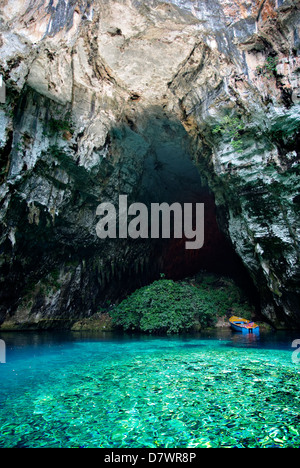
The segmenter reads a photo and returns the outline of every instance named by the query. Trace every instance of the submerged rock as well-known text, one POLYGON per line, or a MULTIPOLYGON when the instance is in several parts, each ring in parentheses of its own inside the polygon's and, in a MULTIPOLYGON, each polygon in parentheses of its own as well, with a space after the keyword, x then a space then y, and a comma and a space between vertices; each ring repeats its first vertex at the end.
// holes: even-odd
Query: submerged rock
POLYGON ((5 325, 41 327, 43 323, 67 326, 93 315, 101 304, 120 299, 134 289, 154 279, 164 270, 175 279, 194 273, 201 268, 231 270, 247 282, 250 290, 258 293, 262 315, 277 327, 298 327, 300 323, 299 290, 299 138, 300 116, 299 63, 299 3, 293 0, 257 2, 220 0, 208 1, 127 1, 85 0, 66 2, 49 0, 12 3, 0 0, 0 70, 7 87, 6 103, 0 105, 0 161, 1 165, 0 212, 1 219, 0 242, 1 249, 0 270, 1 292, 0 321, 5 325), (188 256, 176 242, 148 242, 141 240, 100 241, 96 235, 96 207, 103 201, 117 202, 119 194, 127 194, 132 202, 206 202, 206 243, 201 252, 188 256))

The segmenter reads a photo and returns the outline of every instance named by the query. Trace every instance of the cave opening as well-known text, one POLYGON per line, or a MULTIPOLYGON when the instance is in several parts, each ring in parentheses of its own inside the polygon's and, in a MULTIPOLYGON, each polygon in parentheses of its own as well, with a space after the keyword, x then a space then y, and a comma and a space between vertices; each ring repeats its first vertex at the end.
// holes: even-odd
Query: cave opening
MULTIPOLYGON (((33 315, 41 313, 50 318, 48 326, 53 326, 55 316, 67 325, 75 319, 92 315, 108 304, 117 303, 137 289, 153 282, 163 274, 169 279, 180 280, 193 277, 202 271, 231 278, 242 288, 259 310, 258 293, 247 270, 220 225, 226 228, 226 206, 219 211, 208 182, 208 173, 200 171, 193 160, 203 156, 194 154, 190 137, 179 120, 166 115, 163 110, 156 110, 127 116, 120 125, 110 129, 103 148, 98 149, 100 163, 91 170, 77 164, 77 153, 66 152, 62 149, 45 152, 30 173, 19 179, 11 190, 10 208, 7 213, 7 224, 11 230, 4 247, 7 260, 0 270, 3 287, 1 295, 0 321, 5 319, 7 309, 11 315, 23 302, 33 315), (96 236, 97 206, 102 202, 111 202, 116 205, 120 195, 128 195, 128 205, 139 202, 151 209, 151 204, 204 204, 204 246, 197 250, 186 250, 186 238, 154 239, 115 239, 101 240, 96 236), (47 193, 51 197, 53 184, 60 195, 62 201, 54 220, 45 197, 47 193), (58 178, 62 173, 68 174, 68 191, 58 178), (30 205, 20 194, 27 193, 30 189, 30 205)), ((19 154, 15 153, 13 158, 19 158, 19 154)), ((77 141, 83 136, 78 134, 77 141)))
MULTIPOLYGON (((145 147, 142 172, 137 189, 131 198, 133 202, 140 202, 150 207, 154 203, 171 205, 177 202, 183 206, 187 203, 192 204, 203 203, 205 215, 204 229, 205 237, 202 249, 186 250, 186 238, 178 239, 171 237, 170 239, 150 240, 151 245, 152 269, 144 272, 139 270, 139 284, 143 285, 162 274, 168 279, 179 280, 192 277, 203 271, 232 279, 241 287, 258 310, 259 306, 258 293, 246 268, 236 252, 230 240, 221 229, 217 218, 224 218, 224 213, 218 213, 214 195, 210 188, 205 173, 200 173, 198 168, 194 162, 190 138, 180 121, 160 113, 135 120, 134 130, 130 125, 118 140, 117 145, 126 148, 126 138, 132 142, 132 138, 142 138, 145 147)), ((226 225, 226 220, 222 219, 222 224, 226 225)), ((114 137, 111 144, 114 146, 114 137)))

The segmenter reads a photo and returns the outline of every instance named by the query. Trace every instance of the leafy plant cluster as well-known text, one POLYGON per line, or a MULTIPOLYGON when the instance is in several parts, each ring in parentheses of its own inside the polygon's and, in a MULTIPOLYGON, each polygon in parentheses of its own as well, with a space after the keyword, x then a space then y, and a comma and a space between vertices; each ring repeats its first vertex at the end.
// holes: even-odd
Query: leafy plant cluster
POLYGON ((195 285, 201 293, 203 298, 214 307, 217 317, 229 317, 233 315, 241 316, 247 319, 251 319, 254 311, 252 306, 249 302, 247 297, 244 292, 240 289, 232 279, 218 276, 213 274, 201 273, 195 278, 195 285))
POLYGON ((258 75, 262 75, 270 78, 270 77, 275 75, 277 71, 278 62, 278 58, 273 56, 269 56, 266 60, 264 65, 262 66, 258 66, 256 69, 256 71, 258 75))
POLYGON ((217 134, 221 133, 224 138, 231 140, 231 144, 234 149, 239 152, 243 152, 243 141, 241 138, 242 133, 245 131, 245 125, 241 118, 242 117, 235 117, 227 115, 222 119, 221 123, 213 128, 213 134, 217 134))
POLYGON ((184 281, 185 282, 175 282, 171 280, 161 279, 148 286, 142 288, 136 291, 110 312, 114 326, 119 327, 126 331, 138 331, 153 334, 176 334, 193 330, 209 328, 215 325, 219 316, 241 312, 245 317, 245 307, 242 303, 238 288, 224 284, 215 287, 207 280, 201 283, 184 281))
POLYGON ((48 124, 48 131, 50 136, 54 136, 59 133, 68 132, 72 133, 72 128, 73 124, 71 118, 71 114, 69 111, 64 118, 59 119, 53 118, 49 119, 48 124))

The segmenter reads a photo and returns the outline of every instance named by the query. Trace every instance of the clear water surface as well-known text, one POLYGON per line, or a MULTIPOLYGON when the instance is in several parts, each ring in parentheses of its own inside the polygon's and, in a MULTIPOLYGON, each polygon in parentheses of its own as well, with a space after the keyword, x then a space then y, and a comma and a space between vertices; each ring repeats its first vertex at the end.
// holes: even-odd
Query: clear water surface
POLYGON ((0 447, 57 448, 143 448, 262 447, 300 447, 300 365, 292 361, 292 342, 300 336, 277 332, 262 333, 258 336, 240 334, 229 331, 218 331, 201 335, 170 338, 61 333, 1 333, 0 338, 6 342, 6 364, 0 364, 0 447))

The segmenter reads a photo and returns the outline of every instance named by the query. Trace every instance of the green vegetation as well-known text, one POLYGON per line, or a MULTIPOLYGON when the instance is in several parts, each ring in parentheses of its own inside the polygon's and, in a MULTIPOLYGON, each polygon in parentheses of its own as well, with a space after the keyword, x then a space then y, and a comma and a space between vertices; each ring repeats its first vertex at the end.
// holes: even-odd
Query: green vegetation
POLYGON ((223 118, 220 124, 213 128, 213 134, 221 133, 222 136, 227 139, 230 139, 232 147, 239 152, 243 152, 243 142, 241 138, 242 133, 245 131, 245 125, 240 117, 234 117, 228 115, 223 118))
POLYGON ((252 308, 243 297, 241 292, 232 281, 210 275, 201 275, 193 281, 175 282, 171 280, 162 279, 136 291, 110 312, 114 326, 120 327, 126 331, 138 331, 155 334, 173 334, 212 327, 216 325, 218 318, 223 316, 242 315, 246 318, 251 318, 252 308))
POLYGON ((71 114, 69 111, 65 116, 64 118, 58 119, 54 118, 50 118, 48 122, 48 128, 49 136, 54 136, 58 134, 59 133, 68 132, 72 133, 73 122, 72 122, 71 118, 71 114))
POLYGON ((277 71, 277 67, 279 62, 277 57, 269 56, 266 60, 264 65, 262 66, 258 66, 256 69, 256 71, 258 75, 262 75, 270 78, 271 77, 276 75, 277 71))
POLYGON ((14 115, 14 111, 13 107, 11 107, 8 103, 2 104, 4 103, 0 103, 0 110, 4 110, 3 111, 8 118, 13 119, 14 115))

